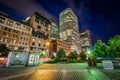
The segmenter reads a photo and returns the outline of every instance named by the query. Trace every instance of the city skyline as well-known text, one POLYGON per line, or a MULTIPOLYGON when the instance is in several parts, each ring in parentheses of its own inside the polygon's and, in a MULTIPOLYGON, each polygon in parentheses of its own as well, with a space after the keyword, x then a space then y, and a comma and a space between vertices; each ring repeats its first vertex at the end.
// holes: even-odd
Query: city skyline
POLYGON ((37 1, 25 0, 25 1, 23 0, 19 2, 14 0, 1 0, 0 3, 1 6, 0 9, 1 12, 4 12, 10 15, 10 17, 11 17, 19 21, 23 21, 22 20, 29 16, 36 11, 39 12, 41 12, 46 16, 51 19, 53 19, 58 25, 59 16, 60 12, 67 8, 71 8, 74 11, 78 18, 79 26, 79 30, 83 29, 85 28, 90 29, 92 38, 92 43, 94 43, 97 41, 95 40, 102 39, 105 43, 111 37, 112 37, 117 34, 120 34, 119 30, 120 26, 119 21, 120 16, 119 15, 120 11, 119 10, 119 5, 118 1, 115 0, 114 3, 112 0, 106 1, 108 0, 96 0, 98 1, 92 0, 69 0, 71 1, 63 0, 62 1, 56 0, 50 0, 49 2, 46 0, 35 0, 37 1))

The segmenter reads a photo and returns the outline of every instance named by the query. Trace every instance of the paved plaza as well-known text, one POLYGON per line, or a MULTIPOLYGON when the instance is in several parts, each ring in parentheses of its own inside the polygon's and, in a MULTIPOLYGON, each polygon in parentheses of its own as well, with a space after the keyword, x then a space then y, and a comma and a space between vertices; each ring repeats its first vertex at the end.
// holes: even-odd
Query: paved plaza
MULTIPOLYGON (((29 68, 23 69, 25 68, 21 69, 21 73, 20 70, 20 68, 16 68, 16 71, 17 71, 16 74, 11 74, 7 75, 7 71, 6 74, 5 76, 5 74, 1 76, 0 75, 0 80, 115 80, 113 79, 112 79, 108 76, 103 73, 103 71, 100 71, 104 69, 89 68, 88 69, 87 63, 81 63, 77 64, 42 64, 36 67, 31 68, 31 66, 29 71, 29 68)), ((13 73, 12 72, 12 68, 11 69, 8 73, 11 73, 9 72, 13 73)), ((15 73, 15 71, 13 72, 14 73, 15 73)), ((4 73, 4 70, 3 71, 4 73)))

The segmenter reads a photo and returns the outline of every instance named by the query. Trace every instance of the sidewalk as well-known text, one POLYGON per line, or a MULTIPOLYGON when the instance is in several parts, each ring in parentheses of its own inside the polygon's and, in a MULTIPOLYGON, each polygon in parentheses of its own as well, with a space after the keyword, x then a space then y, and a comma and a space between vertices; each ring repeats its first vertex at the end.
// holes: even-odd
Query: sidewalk
POLYGON ((1 80, 7 79, 8 80, 8 79, 11 80, 111 80, 109 77, 102 72, 101 73, 100 69, 92 68, 84 68, 87 67, 86 63, 84 64, 80 63, 82 64, 45 64, 38 66, 40 67, 35 68, 35 67, 30 69, 29 67, 27 72, 27 69, 20 73, 16 74, 12 75, 14 74, 9 75, 9 76, 7 75, 1 78, 0 79, 1 80))
MULTIPOLYGON (((23 67, 19 66, 19 68, 17 65, 16 67, 12 67, 4 68, 0 68, 0 77, 12 76, 18 74, 22 73, 20 74, 31 71, 32 70, 36 70, 37 66, 29 67, 25 67, 21 66, 23 67)), ((0 78, 0 80, 1 80, 1 79, 0 78)))

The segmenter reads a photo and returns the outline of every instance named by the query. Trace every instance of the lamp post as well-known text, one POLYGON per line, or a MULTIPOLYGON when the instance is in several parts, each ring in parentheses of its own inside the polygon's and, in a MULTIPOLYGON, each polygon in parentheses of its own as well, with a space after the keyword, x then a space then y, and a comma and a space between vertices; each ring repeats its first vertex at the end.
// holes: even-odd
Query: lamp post
POLYGON ((49 57, 49 50, 50 42, 47 42, 47 57, 49 57))
POLYGON ((87 48, 87 52, 86 50, 87 54, 88 59, 90 56, 91 58, 91 53, 90 49, 87 48))

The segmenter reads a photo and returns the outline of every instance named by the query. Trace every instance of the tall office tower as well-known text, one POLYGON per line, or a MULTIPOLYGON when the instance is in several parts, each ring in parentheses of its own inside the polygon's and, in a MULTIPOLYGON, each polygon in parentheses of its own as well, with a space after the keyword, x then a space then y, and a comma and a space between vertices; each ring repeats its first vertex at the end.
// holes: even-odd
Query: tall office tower
POLYGON ((78 22, 77 16, 75 15, 73 11, 69 8, 66 9, 60 13, 59 17, 59 21, 60 33, 60 39, 61 39, 69 43, 70 45, 71 43, 71 50, 74 51, 75 51, 79 54, 81 51, 80 42, 79 38, 80 39, 79 35, 78 22))
POLYGON ((83 29, 80 33, 80 37, 81 49, 82 51, 87 53, 88 54, 89 54, 88 51, 89 53, 92 47, 91 40, 90 31, 86 29, 84 31, 83 29))
POLYGON ((31 17, 27 18, 24 22, 29 25, 30 25, 31 28, 32 26, 32 36, 30 50, 32 52, 37 52, 35 51, 40 52, 45 51, 45 53, 49 53, 49 49, 50 45, 49 46, 50 42, 50 31, 51 23, 49 19, 48 19, 43 15, 41 13, 35 12, 31 17))
POLYGON ((49 20, 51 21, 51 28, 50 39, 51 41, 59 38, 59 31, 58 26, 53 20, 49 20))

